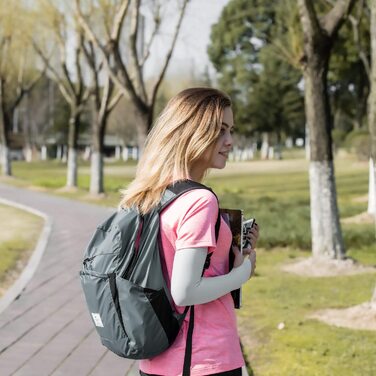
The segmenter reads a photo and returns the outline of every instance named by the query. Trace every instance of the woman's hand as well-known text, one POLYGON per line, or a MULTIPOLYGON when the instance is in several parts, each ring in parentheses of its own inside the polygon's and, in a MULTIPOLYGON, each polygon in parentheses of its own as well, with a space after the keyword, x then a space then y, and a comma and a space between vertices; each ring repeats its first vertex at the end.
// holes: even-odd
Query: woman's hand
POLYGON ((232 248, 235 257, 234 260, 234 267, 237 267, 241 265, 246 257, 249 257, 252 267, 250 278, 254 274, 256 266, 256 253, 255 248, 259 235, 259 227, 256 222, 255 225, 247 232, 246 238, 251 245, 243 249, 243 253, 241 253, 238 247, 233 245, 232 248))
MULTIPOLYGON (((251 246, 247 248, 256 249, 256 245, 259 235, 259 226, 256 222, 253 227, 250 229, 248 231, 245 237, 251 245, 251 246)), ((244 254, 244 250, 243 248, 243 252, 244 254)))

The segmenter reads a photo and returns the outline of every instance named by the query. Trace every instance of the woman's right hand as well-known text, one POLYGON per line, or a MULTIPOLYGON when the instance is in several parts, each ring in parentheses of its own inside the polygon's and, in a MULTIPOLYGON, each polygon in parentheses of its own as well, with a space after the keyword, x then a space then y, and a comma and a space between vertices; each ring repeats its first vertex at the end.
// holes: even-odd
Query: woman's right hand
POLYGON ((243 248, 243 253, 241 253, 238 247, 234 245, 233 244, 232 249, 232 250, 234 254, 234 262, 233 267, 235 268, 240 266, 248 256, 251 262, 251 272, 249 278, 254 274, 256 266, 256 251, 250 247, 250 246, 244 249, 243 248))

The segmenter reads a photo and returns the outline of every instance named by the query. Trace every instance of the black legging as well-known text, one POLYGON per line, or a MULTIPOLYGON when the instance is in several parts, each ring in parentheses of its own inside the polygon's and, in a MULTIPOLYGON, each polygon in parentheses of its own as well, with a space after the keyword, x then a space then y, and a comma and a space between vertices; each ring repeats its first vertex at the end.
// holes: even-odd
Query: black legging
MULTIPOLYGON (((219 373, 211 374, 206 376, 242 376, 242 370, 241 368, 237 368, 237 369, 232 370, 219 373)), ((162 375, 147 374, 140 371, 140 375, 143 376, 160 376, 162 375)))

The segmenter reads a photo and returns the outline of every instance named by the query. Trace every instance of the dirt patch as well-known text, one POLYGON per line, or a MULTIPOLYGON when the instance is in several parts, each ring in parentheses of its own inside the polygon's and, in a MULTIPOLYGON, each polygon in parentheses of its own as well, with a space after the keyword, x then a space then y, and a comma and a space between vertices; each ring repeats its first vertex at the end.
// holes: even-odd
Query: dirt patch
POLYGON ((40 192, 48 192, 48 189, 45 187, 30 185, 32 186, 28 186, 28 190, 29 189, 33 191, 40 192))
POLYGON ((306 259, 301 259, 293 263, 286 264, 282 266, 282 270, 291 273, 307 277, 330 277, 347 275, 351 275, 376 272, 376 267, 370 266, 364 266, 351 259, 341 260, 329 260, 325 258, 315 258, 311 257, 306 259))
POLYGON ((357 215, 350 217, 345 218, 341 220, 342 223, 347 224, 370 224, 374 223, 375 219, 374 215, 372 215, 367 212, 364 212, 357 215))
POLYGON ((318 311, 311 314, 307 317, 312 319, 316 319, 330 325, 334 326, 360 330, 369 330, 376 331, 376 303, 371 302, 368 302, 355 306, 343 309, 327 309, 318 311))
POLYGON ((55 192, 62 193, 75 193, 79 191, 79 188, 77 187, 69 187, 66 186, 59 188, 55 190, 55 192))
POLYGON ((353 200, 352 198, 352 202, 356 202, 361 203, 368 202, 368 194, 365 195, 356 197, 353 200))

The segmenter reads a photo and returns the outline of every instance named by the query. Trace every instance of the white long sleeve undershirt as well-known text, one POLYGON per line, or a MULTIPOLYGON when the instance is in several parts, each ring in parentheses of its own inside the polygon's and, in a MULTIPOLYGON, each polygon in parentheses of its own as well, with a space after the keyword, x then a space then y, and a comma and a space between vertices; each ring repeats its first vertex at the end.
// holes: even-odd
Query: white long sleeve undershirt
POLYGON ((171 295, 176 305, 184 306, 208 303, 238 288, 249 279, 251 272, 251 261, 247 257, 240 266, 232 269, 228 274, 214 277, 201 277, 207 254, 207 248, 186 248, 188 249, 177 250, 174 258, 171 282, 171 295))

